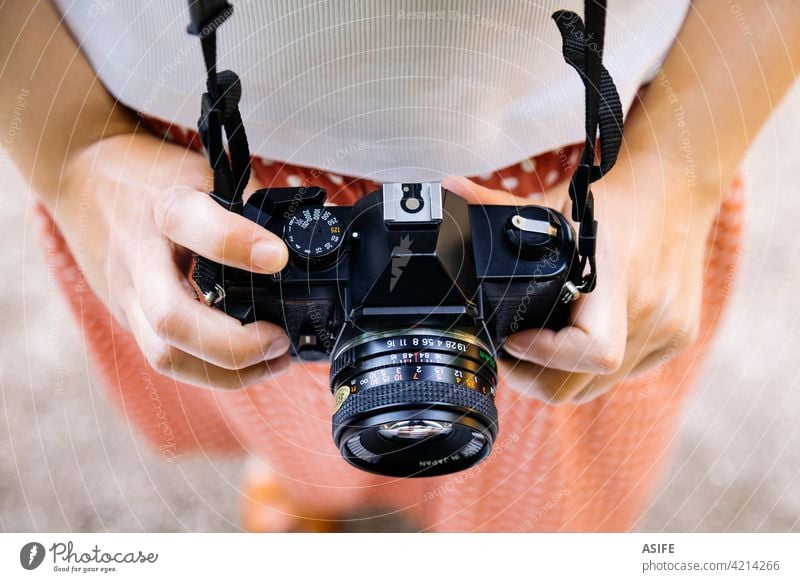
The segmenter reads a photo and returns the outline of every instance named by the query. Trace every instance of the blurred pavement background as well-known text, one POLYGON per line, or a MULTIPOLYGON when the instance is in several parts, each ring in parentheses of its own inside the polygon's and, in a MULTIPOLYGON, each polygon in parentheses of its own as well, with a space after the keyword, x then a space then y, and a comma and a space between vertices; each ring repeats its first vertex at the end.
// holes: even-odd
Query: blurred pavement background
MULTIPOLYGON (((0 268, 4 280, 0 309, 0 531, 236 531, 240 461, 211 458, 182 458, 179 463, 167 464, 138 442, 117 411, 112 409, 88 370, 80 336, 48 280, 46 262, 27 214, 27 188, 5 158, 0 161, 0 232, 4 232, 0 268)), ((750 211, 746 254, 739 282, 725 325, 694 397, 689 404, 667 480, 638 529, 652 531, 800 531, 800 265, 800 185, 797 180, 800 149, 800 93, 796 86, 772 123, 759 138, 746 164, 750 211)))

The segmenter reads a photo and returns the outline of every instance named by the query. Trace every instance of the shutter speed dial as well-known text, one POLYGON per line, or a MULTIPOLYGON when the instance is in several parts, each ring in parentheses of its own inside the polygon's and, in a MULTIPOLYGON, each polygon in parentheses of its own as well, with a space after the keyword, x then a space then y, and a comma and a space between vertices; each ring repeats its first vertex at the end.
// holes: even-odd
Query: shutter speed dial
POLYGON ((345 225, 329 208, 322 206, 308 206, 300 209, 292 214, 286 225, 284 232, 284 239, 294 259, 310 268, 320 268, 328 266, 336 262, 337 258, 337 252, 344 238, 345 225))

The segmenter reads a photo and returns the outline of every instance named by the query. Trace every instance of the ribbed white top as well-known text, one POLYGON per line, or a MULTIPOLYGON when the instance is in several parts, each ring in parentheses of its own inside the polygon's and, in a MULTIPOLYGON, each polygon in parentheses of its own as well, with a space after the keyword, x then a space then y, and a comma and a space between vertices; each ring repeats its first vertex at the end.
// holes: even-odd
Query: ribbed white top
MULTIPOLYGON (((582 0, 233 0, 234 16, 219 29, 220 68, 233 68, 243 80, 242 110, 253 153, 268 158, 381 181, 438 179, 444 174, 477 175, 583 139, 583 87, 576 73, 562 60, 560 35, 550 16, 557 8, 582 12, 582 0)), ((104 84, 121 102, 138 111, 194 129, 205 80, 199 41, 185 32, 188 19, 186 0, 56 0, 67 22, 104 84)), ((615 80, 626 110, 640 85, 653 77, 655 68, 673 42, 691 0, 609 0, 604 61, 615 80)))

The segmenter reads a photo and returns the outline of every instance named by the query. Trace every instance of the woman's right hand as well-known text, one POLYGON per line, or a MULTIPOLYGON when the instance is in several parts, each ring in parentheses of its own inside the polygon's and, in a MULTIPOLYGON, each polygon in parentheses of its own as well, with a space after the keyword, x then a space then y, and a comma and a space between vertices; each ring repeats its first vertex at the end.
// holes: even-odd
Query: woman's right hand
POLYGON ((243 325, 231 317, 198 301, 187 279, 186 270, 192 251, 219 263, 260 273, 278 273, 285 265, 289 254, 281 239, 243 217, 227 212, 207 195, 211 182, 207 161, 201 154, 141 133, 106 138, 80 151, 68 161, 55 203, 49 208, 93 291, 101 298, 120 324, 131 331, 150 365, 158 372, 189 384, 217 388, 242 388, 257 382, 289 367, 288 340, 282 328, 264 321, 243 325))

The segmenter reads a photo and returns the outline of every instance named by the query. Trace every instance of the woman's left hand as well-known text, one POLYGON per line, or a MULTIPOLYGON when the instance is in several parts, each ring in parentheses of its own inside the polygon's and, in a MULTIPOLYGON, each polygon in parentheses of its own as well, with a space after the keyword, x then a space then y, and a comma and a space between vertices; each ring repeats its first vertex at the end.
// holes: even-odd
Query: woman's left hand
MULTIPOLYGON (((553 404, 588 401, 604 393, 615 384, 627 377, 665 362, 698 339, 707 237, 719 207, 719 196, 698 190, 695 181, 688 181, 683 168, 648 152, 620 159, 613 171, 593 186, 596 218, 599 224, 597 255, 598 284, 594 292, 583 295, 572 305, 571 325, 558 331, 535 329, 520 332, 508 338, 503 348, 518 360, 505 368, 504 381, 515 390, 553 404)), ((444 187, 468 199, 470 203, 519 205, 540 204, 552 207, 570 216, 570 203, 565 182, 538 199, 519 198, 506 192, 482 187, 465 178, 451 177, 442 181, 444 187)))

